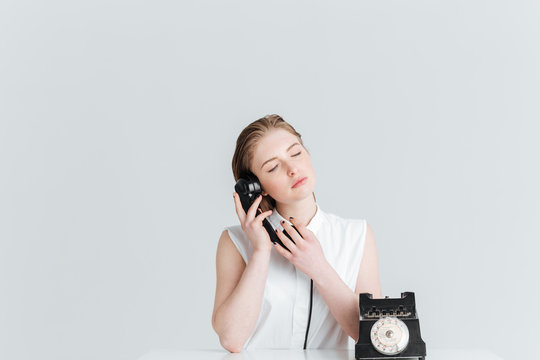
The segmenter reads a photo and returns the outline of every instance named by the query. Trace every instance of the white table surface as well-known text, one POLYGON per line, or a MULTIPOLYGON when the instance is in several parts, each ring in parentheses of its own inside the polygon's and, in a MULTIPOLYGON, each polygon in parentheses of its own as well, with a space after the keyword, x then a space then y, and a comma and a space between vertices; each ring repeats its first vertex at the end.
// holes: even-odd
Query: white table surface
MULTIPOLYGON (((240 353, 233 354, 221 349, 201 349, 199 350, 156 350, 143 355, 137 360, 182 360, 186 359, 193 360, 324 360, 328 359, 345 360, 355 360, 354 354, 354 350, 330 350, 326 349, 300 350, 256 350, 244 351, 240 353)), ((428 348, 427 353, 426 360, 502 360, 502 358, 485 349, 432 349, 428 348)))

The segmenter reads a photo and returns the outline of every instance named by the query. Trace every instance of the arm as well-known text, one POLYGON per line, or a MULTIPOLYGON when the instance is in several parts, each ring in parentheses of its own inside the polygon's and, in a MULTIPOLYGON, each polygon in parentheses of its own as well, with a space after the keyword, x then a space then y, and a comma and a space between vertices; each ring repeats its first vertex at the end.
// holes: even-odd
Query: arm
POLYGON ((261 307, 268 270, 270 251, 254 251, 247 266, 231 240, 226 229, 222 234, 219 241, 216 258, 216 291, 212 321, 212 325, 218 336, 223 347, 231 352, 240 352, 255 327, 261 307))
POLYGON ((374 298, 381 298, 382 294, 379 277, 378 262, 378 258, 374 236, 371 228, 368 224, 363 256, 361 261, 355 289, 353 293, 329 264, 328 267, 314 282, 333 315, 345 332, 356 341, 358 340, 359 322, 359 294, 365 292, 371 293, 374 298))
MULTIPOLYGON (((312 278, 319 292, 336 320, 345 332, 356 341, 358 340, 359 322, 359 293, 364 292, 371 292, 376 299, 382 297, 379 278, 377 252, 372 229, 368 224, 366 231, 366 241, 354 292, 348 287, 325 259, 321 249, 319 254, 320 245, 314 235, 304 227, 295 225, 304 236, 305 242, 295 238, 296 244, 295 254, 289 254, 279 249, 277 250, 302 271, 312 278)), ((286 237, 279 236, 283 242, 287 242, 286 237)), ((289 241, 286 246, 295 246, 289 241)), ((287 233, 291 233, 287 227, 287 233)), ((291 226, 290 230, 295 231, 291 226)))
MULTIPOLYGON (((355 294, 358 295, 361 293, 371 293, 374 298, 382 298, 382 292, 380 283, 378 259, 376 244, 372 228, 367 223, 366 243, 365 241, 364 251, 356 283, 355 294)), ((358 302, 358 296, 356 296, 357 300, 358 302)))

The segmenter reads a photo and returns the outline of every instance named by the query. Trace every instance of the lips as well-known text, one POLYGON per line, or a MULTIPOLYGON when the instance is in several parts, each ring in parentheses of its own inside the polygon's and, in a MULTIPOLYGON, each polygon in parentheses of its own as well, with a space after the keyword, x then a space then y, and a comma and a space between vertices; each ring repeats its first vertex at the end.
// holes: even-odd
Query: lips
POLYGON ((307 178, 308 177, 303 177, 299 179, 294 183, 295 184, 291 187, 294 188, 295 188, 302 185, 306 182, 307 178))

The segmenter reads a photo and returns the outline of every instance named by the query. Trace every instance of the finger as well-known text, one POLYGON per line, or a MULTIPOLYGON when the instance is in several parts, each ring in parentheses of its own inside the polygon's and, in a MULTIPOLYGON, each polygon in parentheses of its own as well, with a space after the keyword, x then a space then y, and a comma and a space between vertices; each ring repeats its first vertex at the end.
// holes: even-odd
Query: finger
POLYGON ((239 195, 235 192, 234 191, 233 195, 236 211, 237 214, 242 224, 245 220, 246 214, 242 206, 239 195))
POLYGON ((275 242, 273 244, 276 251, 290 261, 292 256, 293 255, 279 244, 275 242))
POLYGON ((282 242, 284 245, 291 253, 295 251, 296 247, 295 243, 284 234, 282 230, 278 228, 277 230, 276 228, 276 233, 278 237, 282 242))
POLYGON ((298 223, 296 219, 293 217, 289 217, 289 220, 296 229, 296 231, 304 240, 305 238, 305 231, 307 228, 303 225, 298 223))
POLYGON ((258 208, 258 214, 259 214, 255 219, 256 222, 261 223, 267 217, 272 214, 273 210, 269 210, 265 212, 261 212, 260 208, 258 208))
POLYGON ((291 237, 293 241, 297 244, 301 241, 303 240, 299 233, 298 234, 297 230, 292 227, 292 225, 287 222, 283 220, 282 223, 282 225, 284 229, 291 237))
POLYGON ((248 219, 256 217, 255 216, 259 205, 262 200, 262 195, 259 195, 253 202, 248 210, 247 214, 246 214, 248 219))

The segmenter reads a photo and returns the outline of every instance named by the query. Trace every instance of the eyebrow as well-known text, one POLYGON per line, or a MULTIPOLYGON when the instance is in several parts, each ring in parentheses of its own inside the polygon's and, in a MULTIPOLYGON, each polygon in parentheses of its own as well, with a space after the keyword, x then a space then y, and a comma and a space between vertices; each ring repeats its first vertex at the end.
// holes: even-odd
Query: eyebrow
MULTIPOLYGON (((267 160, 261 165, 261 170, 263 166, 267 163, 273 160, 277 159, 277 157, 273 157, 267 160)), ((301 145, 297 142, 295 143, 294 143, 288 147, 286 151, 290 151, 289 150, 296 145, 301 145)))

